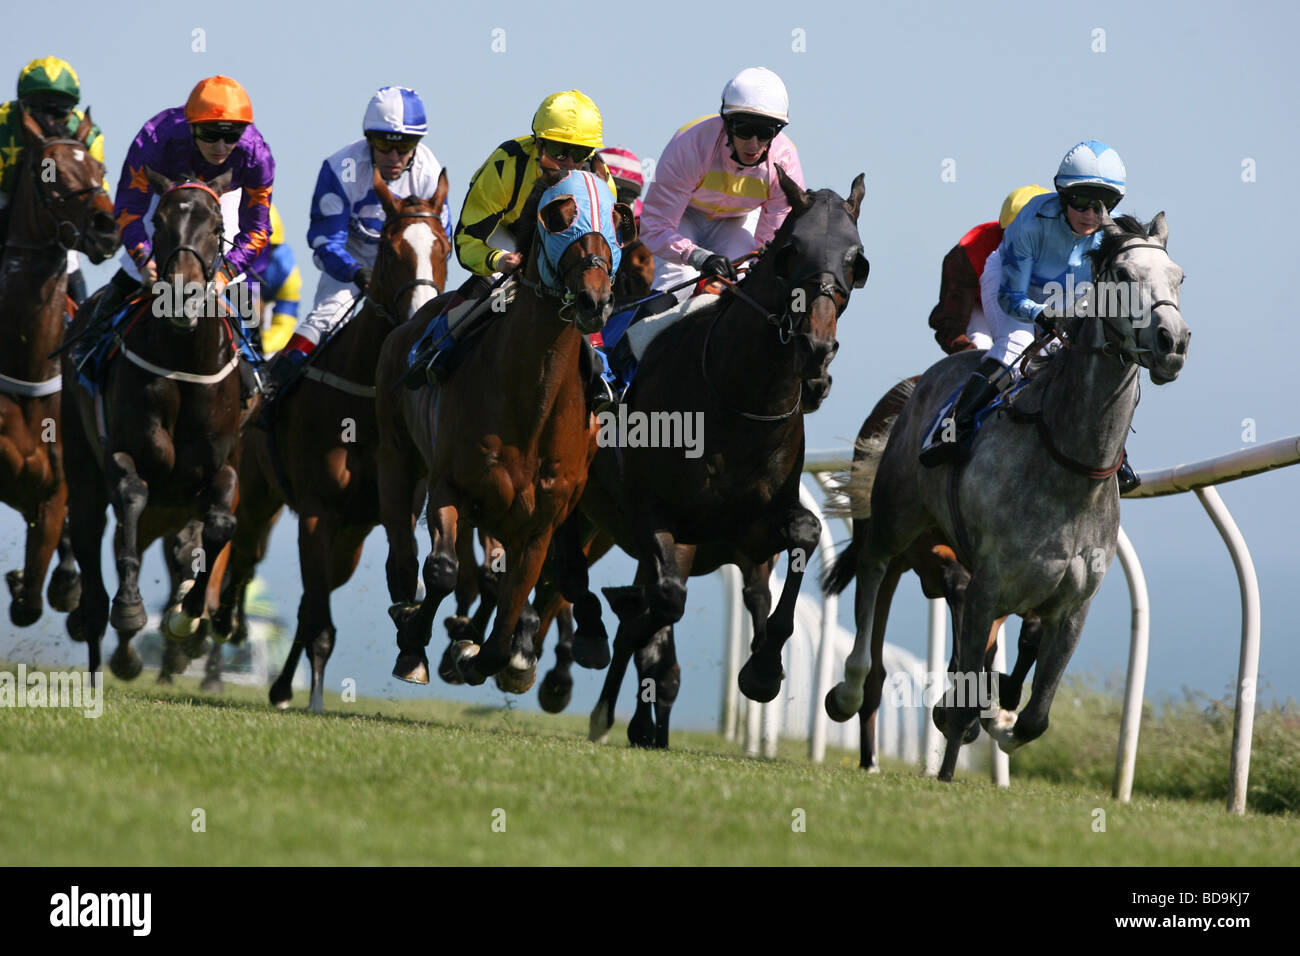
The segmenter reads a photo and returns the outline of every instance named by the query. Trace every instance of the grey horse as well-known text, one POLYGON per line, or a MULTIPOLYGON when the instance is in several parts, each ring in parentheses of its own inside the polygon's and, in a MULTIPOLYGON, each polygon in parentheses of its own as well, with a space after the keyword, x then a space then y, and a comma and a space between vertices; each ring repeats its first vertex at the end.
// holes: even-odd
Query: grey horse
POLYGON ((1112 307, 1082 309, 1061 323, 1068 347, 1057 352, 1016 396, 1011 410, 992 414, 974 438, 970 462, 927 469, 917 461, 922 441, 946 400, 966 381, 982 354, 970 351, 948 356, 921 377, 879 454, 878 468, 858 467, 855 474, 872 482, 869 517, 849 547, 856 555, 856 640, 845 665, 845 680, 828 693, 825 704, 829 717, 842 722, 857 713, 863 701, 877 593, 892 559, 923 535, 937 532, 955 545, 959 561, 972 572, 961 609, 954 609, 954 679, 960 700, 950 693, 935 721, 944 727, 947 743, 939 778, 951 780, 961 744, 979 719, 1008 754, 1046 731, 1051 703, 1065 668, 1079 640, 1090 602, 1115 554, 1119 525, 1117 470, 1138 399, 1138 364, 1148 369, 1155 385, 1172 382, 1183 368, 1190 334, 1178 308, 1183 273, 1166 252, 1168 230, 1162 212, 1147 227, 1130 217, 1104 221, 1101 245, 1092 255, 1097 289, 1134 288, 1142 293, 1135 297, 1097 296, 1112 307), (1042 637, 1030 700, 1019 714, 999 709, 980 711, 988 696, 977 690, 985 672, 985 649, 992 622, 1001 615, 1032 613, 1042 618, 1042 637))

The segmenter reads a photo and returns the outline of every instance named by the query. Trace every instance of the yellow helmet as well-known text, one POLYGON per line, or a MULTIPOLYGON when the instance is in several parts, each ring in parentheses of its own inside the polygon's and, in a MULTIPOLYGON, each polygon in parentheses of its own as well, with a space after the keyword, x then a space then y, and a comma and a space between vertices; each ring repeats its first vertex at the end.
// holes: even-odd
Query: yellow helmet
POLYGON ((1038 185, 1034 184, 1017 188, 1006 197, 1001 207, 999 219, 999 224, 1004 231, 1014 220, 1024 205, 1031 199, 1049 191, 1038 185))
POLYGON ((532 129, 533 137, 598 149, 603 146, 603 131, 600 113, 593 101, 581 91, 569 90, 553 94, 542 101, 533 119, 532 129))

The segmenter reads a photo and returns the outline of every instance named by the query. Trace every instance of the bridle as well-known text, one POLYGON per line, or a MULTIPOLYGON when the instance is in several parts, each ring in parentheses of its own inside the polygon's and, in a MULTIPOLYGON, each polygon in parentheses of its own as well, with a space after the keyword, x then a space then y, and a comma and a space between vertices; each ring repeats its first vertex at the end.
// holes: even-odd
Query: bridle
POLYGON ((61 217, 54 209, 54 204, 59 204, 88 195, 108 194, 103 185, 103 165, 91 155, 88 147, 81 140, 65 137, 43 141, 40 160, 28 163, 32 173, 32 182, 41 207, 54 223, 54 234, 52 238, 38 242, 11 240, 6 244, 14 248, 38 250, 56 246, 64 252, 78 249, 87 230, 88 220, 93 213, 90 203, 82 205, 82 216, 79 224, 61 217), (47 194, 37 170, 44 160, 48 158, 48 150, 58 146, 69 146, 84 152, 94 171, 96 184, 53 197, 47 194), (65 244, 63 237, 65 227, 72 229, 73 238, 65 244))
MULTIPOLYGON (((167 269, 180 253, 189 253, 199 262, 204 279, 205 285, 211 283, 216 274, 220 262, 225 261, 220 238, 216 250, 210 260, 206 259, 201 252, 194 247, 186 244, 179 244, 172 249, 156 271, 159 279, 168 274, 167 269)), ((216 204, 216 224, 215 233, 220 237, 223 232, 223 223, 220 205, 220 197, 210 186, 198 180, 187 180, 170 185, 164 192, 164 196, 180 189, 197 189, 207 193, 216 204)), ((153 215, 157 218, 157 209, 153 215)))
MULTIPOLYGON (((401 324, 397 307, 404 296, 423 286, 431 287, 437 295, 441 295, 443 291, 436 282, 430 279, 415 278, 401 285, 392 295, 389 303, 382 303, 375 299, 367 297, 371 304, 390 325, 395 327, 401 324)), ((432 210, 418 210, 407 212, 400 212, 386 219, 381 236, 385 233, 389 233, 392 226, 404 219, 440 219, 440 213, 432 210)))
MULTIPOLYGON (((1123 365, 1134 364, 1146 366, 1144 360, 1153 350, 1137 345, 1133 316, 1115 316, 1101 313, 1099 309, 1095 317, 1101 321, 1105 343, 1100 346, 1070 346, 1072 350, 1082 354, 1098 354, 1117 358, 1123 365)), ((1124 252, 1145 248, 1158 250, 1168 255, 1166 247, 1158 243, 1135 242, 1124 245, 1117 249, 1104 275, 1111 275, 1115 261, 1124 252)), ((1170 299, 1160 299, 1144 306, 1148 318, 1159 306, 1168 306, 1180 312, 1178 304, 1170 299)))

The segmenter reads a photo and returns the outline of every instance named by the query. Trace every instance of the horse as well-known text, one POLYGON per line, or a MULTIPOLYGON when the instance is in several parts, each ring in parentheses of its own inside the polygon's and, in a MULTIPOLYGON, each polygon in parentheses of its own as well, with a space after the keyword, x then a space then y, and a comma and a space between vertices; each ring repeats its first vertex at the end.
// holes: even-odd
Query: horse
POLYGON ((350 579, 361 557, 364 541, 379 520, 378 428, 375 399, 376 366, 386 335, 406 322, 446 286, 446 260, 451 248, 440 219, 450 186, 444 169, 432 197, 396 199, 376 168, 372 185, 386 216, 373 273, 361 309, 333 337, 291 392, 277 399, 271 428, 249 430, 240 474, 241 492, 229 572, 213 625, 221 635, 239 626, 245 592, 264 553, 272 522, 286 502, 298 515, 298 551, 303 588, 294 640, 283 669, 269 691, 271 705, 287 709, 292 697, 292 679, 304 648, 308 650, 312 678, 309 706, 314 713, 323 711, 324 670, 337 638, 329 596, 350 579))
MULTIPOLYGON (((766 588, 747 583, 746 599, 756 623, 752 655, 739 676, 742 691, 754 700, 769 701, 778 693, 782 679, 780 650, 793 632, 795 604, 807 561, 819 541, 820 523, 798 500, 804 450, 803 414, 817 408, 830 389, 829 365, 837 349, 835 328, 853 289, 865 285, 869 269, 855 223, 865 191, 864 176, 855 178, 847 201, 827 188, 812 194, 800 188, 778 167, 779 182, 792 210, 766 251, 755 260, 746 278, 712 304, 686 315, 658 336, 646 350, 636 378, 625 397, 628 420, 674 421, 700 420, 709 424, 695 458, 663 441, 618 444, 616 435, 598 453, 581 507, 588 518, 614 535, 620 546, 639 561, 636 583, 629 588, 605 590, 620 620, 618 638, 629 649, 642 649, 684 613, 686 586, 677 544, 708 549, 707 561, 695 555, 692 566, 700 572, 723 563, 741 563, 742 572, 767 564, 777 552, 789 553, 789 571, 775 614, 766 588)), ((610 663, 608 639, 597 612, 591 626, 584 626, 584 607, 599 603, 587 592, 584 569, 579 579, 566 576, 578 623, 572 654, 581 666, 600 669, 610 663)), ((570 547, 566 563, 573 572, 580 568, 570 547)), ((665 664, 669 685, 673 667, 665 664)))
POLYGON ((521 290, 504 313, 490 323, 458 372, 437 389, 394 390, 406 371, 406 354, 423 330, 416 322, 395 331, 385 341, 377 374, 381 511, 390 549, 386 570, 399 651, 392 675, 411 683, 428 683, 427 645, 437 607, 456 585, 461 516, 503 543, 505 567, 493 629, 484 643, 457 643, 453 660, 463 680, 475 686, 494 674, 504 689, 516 692, 535 676, 534 640, 539 618, 526 602, 539 577, 554 531, 568 516, 581 495, 596 444, 596 424, 588 410, 578 365, 583 335, 601 330, 612 311, 613 252, 603 233, 605 216, 612 216, 615 241, 621 245, 635 236, 632 212, 624 203, 598 210, 600 191, 577 171, 565 180, 567 190, 592 189, 591 212, 581 212, 573 194, 559 194, 536 210, 539 226, 529 244, 521 290), (428 524, 432 549, 423 566, 425 598, 416 602, 417 554, 414 529, 421 510, 419 484, 426 483, 428 524), (543 280, 539 261, 547 255, 542 228, 555 235, 573 229, 583 232, 554 259, 552 280, 543 280))
POLYGON ((41 590, 56 545, 61 559, 48 587, 49 604, 61 613, 73 610, 80 600, 80 584, 66 531, 68 489, 64 475, 60 392, 63 384, 56 359, 50 356, 63 345, 67 296, 67 252, 77 248, 98 264, 111 256, 119 242, 119 232, 103 182, 104 170, 85 145, 93 126, 88 111, 74 138, 61 129, 48 134, 31 114, 22 109, 22 130, 26 146, 17 177, 0 275, 0 461, 0 500, 22 513, 27 527, 24 566, 5 575, 12 599, 8 615, 15 626, 26 627, 38 620, 43 610, 41 590))
POLYGON ((63 386, 76 397, 76 413, 68 416, 66 434, 72 544, 84 577, 82 603, 66 620, 70 636, 88 642, 91 672, 100 670, 100 641, 109 622, 119 633, 119 644, 110 661, 111 672, 124 681, 137 677, 143 664, 129 641, 148 621, 138 586, 141 553, 158 537, 178 533, 192 518, 202 520, 201 550, 190 556, 199 569, 178 610, 163 621, 167 636, 181 641, 193 637, 206 610, 204 601, 215 558, 233 535, 239 459, 240 389, 233 318, 213 294, 212 281, 219 267, 223 229, 219 195, 229 185, 230 172, 205 183, 194 178, 175 181, 146 168, 144 175, 161 198, 154 214, 154 249, 160 280, 145 296, 146 309, 131 326, 116 334, 116 348, 106 362, 102 392, 95 398, 77 384, 77 370, 70 355, 63 356, 63 386), (115 549, 119 585, 110 610, 100 563, 100 547, 110 502, 118 522, 115 549), (203 289, 202 301, 187 296, 183 309, 174 308, 175 287, 203 289))
POLYGON ((856 640, 845 665, 845 680, 826 694, 825 709, 832 719, 844 721, 862 708, 877 597, 892 560, 920 536, 936 530, 956 547, 956 556, 969 572, 955 645, 957 692, 944 701, 946 748, 938 777, 951 781, 961 744, 982 714, 974 696, 986 664, 987 637, 995 617, 1035 612, 1043 623, 1036 678, 1024 711, 997 710, 983 724, 1005 752, 1012 752, 1046 732, 1052 699, 1082 631, 1090 603, 1115 553, 1119 524, 1119 492, 1115 478, 1137 402, 1139 366, 1147 368, 1155 385, 1174 381, 1185 363, 1190 334, 1178 307, 1182 271, 1167 254, 1168 229, 1163 212, 1146 225, 1131 217, 1103 221, 1101 245, 1091 254, 1097 289, 1135 283, 1145 304, 1136 309, 1127 297, 1107 296, 1119 309, 1082 308, 1063 322, 1066 347, 1042 367, 1004 412, 991 415, 974 438, 970 463, 926 469, 918 461, 921 442, 946 401, 967 379, 981 355, 964 351, 941 360, 921 377, 880 452, 871 493, 871 521, 858 527, 851 545, 856 573, 856 640))
MULTIPOLYGON (((876 722, 885 676, 882 650, 890 604, 900 578, 909 569, 917 574, 926 598, 945 598, 953 614, 955 647, 964 596, 971 574, 961 565, 952 546, 933 530, 918 537, 890 561, 876 598, 871 644, 871 668, 865 679, 865 699, 858 713, 860 725, 860 768, 878 773, 875 743, 876 722)), ((870 518, 870 495, 876 462, 901 409, 912 394, 919 377, 912 377, 893 386, 866 417, 855 442, 853 468, 838 494, 850 500, 854 541, 863 541, 870 518)), ((1017 709, 1024 682, 1035 661, 1041 637, 1041 619, 1028 613, 1021 624, 1016 665, 1010 675, 998 674, 999 706, 1007 710, 1017 709)), ((823 592, 828 595, 840 594, 854 578, 857 556, 851 543, 823 575, 823 592)), ((992 624, 986 648, 986 669, 991 668, 999 629, 1006 620, 1005 615, 992 624)), ((936 707, 933 715, 940 730, 944 731, 943 710, 936 707)), ((972 742, 979 730, 973 727, 964 742, 972 742)))

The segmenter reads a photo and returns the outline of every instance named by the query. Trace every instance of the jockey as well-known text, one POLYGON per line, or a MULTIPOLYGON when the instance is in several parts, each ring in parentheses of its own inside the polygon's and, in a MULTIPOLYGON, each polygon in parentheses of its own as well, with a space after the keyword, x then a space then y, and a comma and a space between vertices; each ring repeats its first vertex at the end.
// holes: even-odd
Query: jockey
POLYGON ((1019 187, 1009 194, 1003 202, 999 220, 978 225, 967 232, 945 257, 942 265, 939 301, 929 317, 929 325, 935 332, 936 341, 949 354, 969 349, 988 349, 993 343, 981 301, 981 277, 986 269, 986 262, 1002 240, 1005 231, 1028 200, 1048 191, 1037 185, 1019 187))
MULTIPOLYGON (((377 91, 367 104, 362 123, 363 137, 332 154, 322 164, 313 197, 307 238, 314 252, 313 260, 322 271, 311 312, 301 321, 271 367, 271 387, 278 390, 294 378, 305 359, 349 313, 358 296, 366 290, 378 253, 380 236, 386 216, 374 192, 373 180, 376 167, 396 199, 414 196, 429 200, 436 192, 443 166, 421 140, 429 132, 424 104, 415 90, 390 85, 377 91)), ((441 221, 445 230, 450 230, 450 213, 444 204, 441 221)))
MULTIPOLYGON (((1075 145, 1063 158, 1054 181, 1056 192, 1032 198, 1007 230, 997 253, 999 261, 985 266, 1001 270, 995 310, 986 302, 986 314, 994 344, 966 384, 954 408, 955 440, 935 442, 922 453, 922 463, 931 466, 963 454, 973 429, 975 415, 999 392, 996 382, 1035 337, 1035 330, 1050 331, 1061 314, 1045 305, 1049 283, 1064 287, 1069 276, 1077 288, 1093 280, 1089 254, 1101 245, 1103 217, 1116 207, 1126 193, 1126 169, 1116 150, 1103 143, 1092 139, 1075 145)), ((1141 483, 1125 458, 1118 475, 1121 495, 1141 483)))
MULTIPOLYGON (((79 79, 74 69, 64 60, 50 56, 33 60, 21 70, 17 84, 17 100, 0 104, 0 257, 8 234, 10 207, 26 141, 23 134, 20 104, 50 134, 73 136, 85 120, 85 112, 76 108, 80 98, 79 79)), ((85 298, 85 282, 76 252, 68 250, 68 293, 79 305, 85 298)), ((87 140, 90 156, 104 164, 104 140, 99 127, 94 124, 87 140)))
MULTIPOLYGON (((788 177, 803 189, 803 175, 795 145, 780 131, 788 124, 788 94, 780 77, 765 68, 746 68, 724 86, 719 115, 701 118, 680 129, 662 152, 643 207, 643 241, 656 258, 655 289, 665 289, 695 275, 737 277, 731 261, 769 242, 791 210, 774 169, 780 163, 788 177), (745 227, 746 217, 756 209, 762 209, 753 235, 745 227)), ((687 298, 689 288, 675 293, 679 301, 687 298)))
MULTIPOLYGON (((529 135, 509 139, 496 148, 473 176, 454 234, 457 259, 472 276, 442 308, 451 308, 463 301, 483 298, 492 289, 494 272, 509 276, 524 267, 524 255, 534 224, 520 219, 531 196, 559 183, 574 169, 583 169, 604 178, 612 193, 617 192, 614 180, 595 152, 603 146, 602 117, 594 102, 579 90, 565 90, 546 97, 535 112, 529 135)), ((463 337, 478 321, 457 323, 438 349, 427 361, 426 377, 435 383, 447 373, 456 341, 463 337)), ((597 360, 594 373, 587 379, 592 389, 605 391, 597 360)), ((591 372, 592 355, 584 348, 584 374, 591 372)))
POLYGON ((641 195, 644 188, 644 176, 641 161, 634 153, 623 147, 609 147, 599 151, 597 155, 606 165, 615 184, 617 201, 625 203, 632 207, 639 234, 642 205, 641 195))
POLYGON ((120 306, 143 285, 152 286, 159 276, 151 245, 153 213, 159 199, 145 172, 150 170, 176 182, 195 176, 207 182, 227 172, 233 173, 226 190, 243 189, 238 211, 238 232, 211 280, 215 294, 219 297, 231 279, 245 272, 268 243, 270 228, 269 208, 275 168, 271 151, 254 124, 251 103, 242 85, 227 76, 217 75, 198 82, 184 106, 166 109, 146 121, 128 149, 116 195, 115 210, 125 249, 123 264, 103 292, 78 350, 81 354, 103 332, 120 306))

